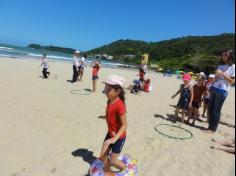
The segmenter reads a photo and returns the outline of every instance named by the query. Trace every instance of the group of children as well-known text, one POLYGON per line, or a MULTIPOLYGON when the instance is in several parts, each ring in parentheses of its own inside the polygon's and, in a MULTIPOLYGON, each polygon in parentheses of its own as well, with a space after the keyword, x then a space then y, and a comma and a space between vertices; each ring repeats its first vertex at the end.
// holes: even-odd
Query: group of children
POLYGON ((139 76, 139 80, 135 79, 133 82, 133 85, 130 85, 129 88, 131 93, 133 94, 137 94, 141 91, 148 92, 152 91, 151 80, 149 79, 145 79, 146 72, 144 72, 146 71, 142 68, 139 69, 139 74, 136 76, 139 76))
POLYGON ((207 80, 205 74, 199 74, 196 80, 194 85, 192 85, 191 80, 191 75, 186 73, 182 75, 183 84, 180 85, 180 86, 179 90, 171 97, 174 98, 179 94, 180 94, 180 96, 175 113, 175 117, 177 120, 179 112, 181 111, 182 117, 182 122, 186 121, 185 120, 185 116, 187 115, 188 116, 187 123, 190 123, 191 118, 193 120, 192 121, 191 125, 195 125, 195 122, 200 116, 199 108, 204 104, 203 107, 203 112, 202 117, 205 117, 210 97, 210 92, 212 85, 214 81, 214 75, 210 74, 207 80))

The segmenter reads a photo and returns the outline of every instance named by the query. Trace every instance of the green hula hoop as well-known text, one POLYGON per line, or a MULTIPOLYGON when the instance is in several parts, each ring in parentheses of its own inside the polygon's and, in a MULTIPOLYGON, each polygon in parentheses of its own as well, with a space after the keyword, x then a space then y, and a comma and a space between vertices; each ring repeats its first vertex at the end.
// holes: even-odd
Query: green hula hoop
POLYGON ((89 95, 91 93, 89 91, 85 90, 80 90, 76 89, 78 90, 71 90, 70 93, 73 94, 85 95, 89 95))
POLYGON ((168 124, 159 124, 155 126, 155 131, 157 131, 157 132, 165 137, 169 137, 168 138, 180 140, 191 139, 193 136, 192 132, 186 129, 179 126, 168 124), (188 133, 189 136, 185 137, 177 137, 166 134, 158 129, 158 127, 159 127, 161 126, 169 126, 173 127, 178 128, 188 133))

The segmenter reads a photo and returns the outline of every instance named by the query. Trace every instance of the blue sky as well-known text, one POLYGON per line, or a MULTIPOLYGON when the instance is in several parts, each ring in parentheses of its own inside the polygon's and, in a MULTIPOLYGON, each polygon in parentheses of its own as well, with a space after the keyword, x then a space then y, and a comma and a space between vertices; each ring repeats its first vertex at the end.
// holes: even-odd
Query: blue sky
POLYGON ((228 32, 235 33, 235 4, 234 0, 56 0, 0 0, 0 43, 4 43, 25 46, 31 43, 38 43, 44 45, 53 45, 73 48, 83 50, 88 50, 121 39, 129 39, 149 41, 153 42, 191 35, 213 35, 228 32))

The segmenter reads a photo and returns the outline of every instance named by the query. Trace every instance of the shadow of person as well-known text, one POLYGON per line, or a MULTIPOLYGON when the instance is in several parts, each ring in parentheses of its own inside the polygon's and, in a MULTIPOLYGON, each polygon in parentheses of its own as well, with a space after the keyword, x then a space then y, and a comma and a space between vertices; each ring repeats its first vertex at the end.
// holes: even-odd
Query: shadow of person
POLYGON ((87 149, 81 148, 83 149, 78 149, 72 152, 71 154, 75 157, 79 157, 83 158, 83 160, 91 165, 97 158, 94 156, 92 155, 95 154, 91 151, 90 151, 87 149))

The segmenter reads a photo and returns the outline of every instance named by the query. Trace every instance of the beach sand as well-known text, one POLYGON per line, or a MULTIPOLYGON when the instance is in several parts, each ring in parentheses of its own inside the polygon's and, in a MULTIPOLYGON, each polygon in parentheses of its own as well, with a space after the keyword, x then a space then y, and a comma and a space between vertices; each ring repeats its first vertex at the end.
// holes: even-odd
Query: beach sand
MULTIPOLYGON (((105 114, 106 97, 102 92, 104 86, 102 82, 109 74, 116 74, 126 78, 126 87, 136 77, 137 71, 107 68, 102 68, 99 73, 98 92, 87 95, 81 95, 86 87, 92 89, 91 68, 86 68, 83 80, 77 85, 67 82, 72 76, 72 64, 65 62, 49 62, 50 66, 51 77, 47 80, 40 78, 41 70, 39 60, 25 60, 5 58, 0 58, 0 94, 0 176, 86 176, 92 160, 99 155, 104 138, 107 132, 106 121, 97 117, 105 114), (77 89, 83 90, 78 94, 70 94, 77 89)), ((181 81, 173 77, 164 77, 160 74, 149 72, 146 77, 151 79, 153 87, 152 93, 141 93, 141 95, 131 95, 128 90, 126 96, 128 125, 127 140, 122 152, 139 161, 139 176, 169 176, 173 175, 190 176, 233 176, 235 171, 235 156, 221 151, 210 149, 212 137, 220 138, 233 136, 235 132, 235 88, 231 89, 222 110, 222 117, 218 132, 213 135, 203 133, 200 127, 208 127, 205 122, 196 122, 199 128, 181 125, 193 133, 193 138, 188 140, 174 140, 162 136, 154 130, 155 126, 162 123, 174 124, 167 119, 173 117, 174 111, 172 105, 176 105, 178 98, 174 99, 169 98, 177 91, 181 81)), ((173 134, 182 135, 179 131, 172 130, 173 134)))

